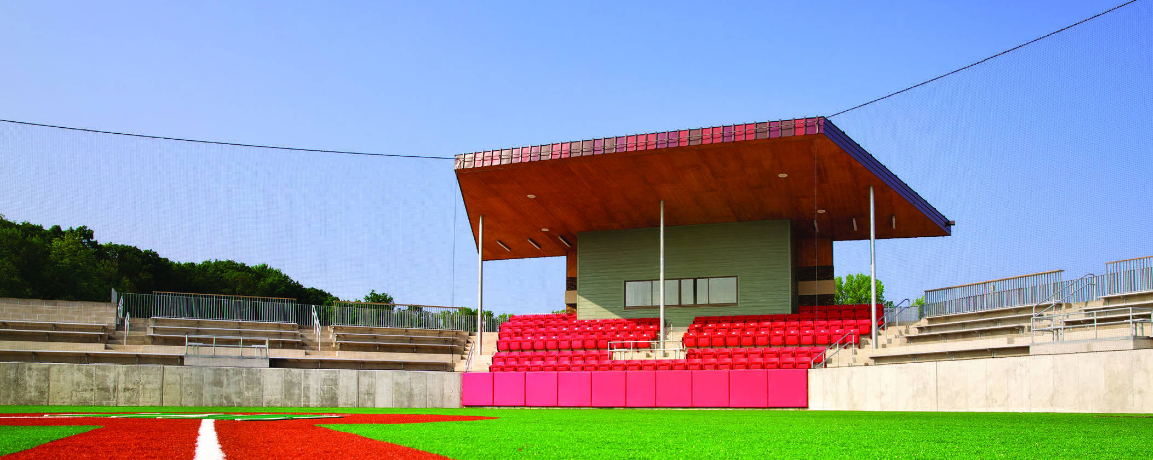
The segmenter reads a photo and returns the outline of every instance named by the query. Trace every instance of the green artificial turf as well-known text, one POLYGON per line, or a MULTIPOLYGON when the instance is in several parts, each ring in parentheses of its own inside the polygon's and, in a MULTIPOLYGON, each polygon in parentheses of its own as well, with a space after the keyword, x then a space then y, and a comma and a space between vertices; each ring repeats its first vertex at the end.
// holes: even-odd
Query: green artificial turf
POLYGON ((38 446, 59 439, 78 434, 97 428, 96 426, 0 426, 0 456, 6 455, 38 446))
POLYGON ((532 409, 415 409, 140 407, 0 406, 1 413, 63 412, 204 412, 403 413, 488 416, 497 420, 379 425, 326 425, 322 426, 461 459, 526 458, 827 458, 841 460, 863 458, 1150 458, 1148 443, 1153 430, 1153 417, 1141 416, 1077 414, 844 412, 757 410, 532 409))

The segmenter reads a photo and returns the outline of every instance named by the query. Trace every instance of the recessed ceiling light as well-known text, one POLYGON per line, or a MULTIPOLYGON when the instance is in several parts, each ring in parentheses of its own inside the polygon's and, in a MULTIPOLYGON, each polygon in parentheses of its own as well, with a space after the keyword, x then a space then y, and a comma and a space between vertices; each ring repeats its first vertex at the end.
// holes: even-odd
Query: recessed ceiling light
POLYGON ((566 246, 570 248, 572 247, 571 243, 562 235, 558 235, 558 239, 566 246))
POLYGON ((824 209, 819 209, 816 211, 818 214, 822 214, 826 212, 824 209))
POLYGON ((507 251, 510 251, 511 253, 511 249, 503 242, 499 240, 497 240, 497 244, 507 251))
POLYGON ((541 246, 531 238, 528 238, 527 241, 538 250, 541 249, 541 246))
POLYGON ((785 173, 781 173, 777 175, 779 176, 777 177, 781 178, 785 178, 789 175, 785 173))
POLYGON ((550 230, 547 228, 541 228, 541 231, 543 232, 547 232, 550 230))
POLYGON ((530 195, 527 195, 527 198, 531 199, 535 199, 536 197, 536 196, 532 194, 528 194, 530 195))

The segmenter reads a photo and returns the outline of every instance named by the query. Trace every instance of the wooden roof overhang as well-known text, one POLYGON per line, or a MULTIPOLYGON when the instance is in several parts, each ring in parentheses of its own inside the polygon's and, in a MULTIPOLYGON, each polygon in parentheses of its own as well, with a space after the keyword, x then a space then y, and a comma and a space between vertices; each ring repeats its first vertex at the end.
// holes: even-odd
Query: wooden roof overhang
POLYGON ((579 232, 655 227, 659 225, 659 201, 665 201, 666 226, 789 219, 797 235, 829 237, 836 241, 869 239, 868 185, 874 186, 878 239, 944 236, 951 235, 951 222, 827 119, 821 117, 625 136, 456 155, 456 173, 475 241, 479 216, 484 215, 484 260, 563 256, 570 249, 561 238, 575 246, 579 232))

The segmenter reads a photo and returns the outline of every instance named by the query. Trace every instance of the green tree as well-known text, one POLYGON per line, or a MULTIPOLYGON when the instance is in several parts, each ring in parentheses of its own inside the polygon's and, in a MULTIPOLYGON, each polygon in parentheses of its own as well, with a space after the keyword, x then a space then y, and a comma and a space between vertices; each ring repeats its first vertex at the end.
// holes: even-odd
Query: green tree
MULTIPOLYGON (((836 304, 869 304, 871 301, 871 276, 864 274, 849 274, 842 279, 842 277, 835 277, 835 283, 836 287, 835 298, 836 304)), ((885 305, 889 305, 892 303, 885 300, 883 295, 884 289, 884 285, 879 279, 877 282, 877 298, 878 304, 885 305)))
POLYGON ((393 297, 389 294, 383 292, 378 294, 374 289, 364 296, 363 301, 371 303, 378 303, 391 304, 395 303, 393 297))

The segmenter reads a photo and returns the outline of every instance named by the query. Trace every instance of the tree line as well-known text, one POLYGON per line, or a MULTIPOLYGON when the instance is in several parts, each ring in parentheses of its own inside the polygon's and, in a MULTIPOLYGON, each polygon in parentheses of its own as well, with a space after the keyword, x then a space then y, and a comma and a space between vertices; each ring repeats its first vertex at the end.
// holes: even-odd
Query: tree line
MULTIPOLYGON (((323 305, 339 300, 329 292, 317 288, 304 286, 279 270, 265 264, 249 265, 231 260, 213 260, 196 263, 172 261, 153 251, 115 243, 98 243, 93 231, 85 226, 63 229, 57 224, 49 228, 26 222, 13 222, 0 215, 0 297, 93 301, 109 301, 111 288, 121 292, 141 292, 166 291, 295 298, 299 303, 323 305)), ((370 301, 392 300, 391 296, 373 291, 370 301)))

